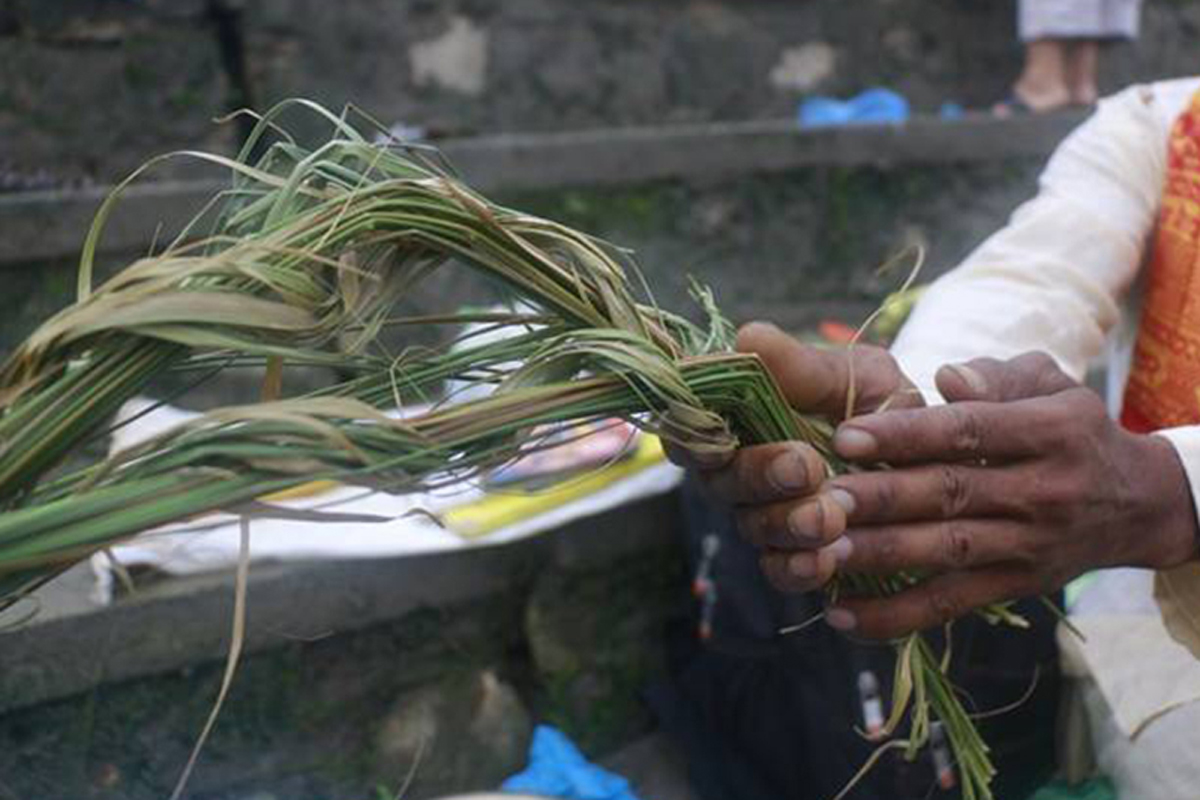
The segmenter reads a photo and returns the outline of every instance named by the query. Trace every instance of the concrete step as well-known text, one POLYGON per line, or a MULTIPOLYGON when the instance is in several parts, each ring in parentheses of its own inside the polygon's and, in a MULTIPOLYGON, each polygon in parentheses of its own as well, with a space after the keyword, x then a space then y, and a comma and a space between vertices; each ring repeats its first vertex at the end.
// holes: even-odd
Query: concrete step
MULTIPOLYGON (((954 121, 922 116, 900 125, 868 125, 803 130, 789 120, 651 126, 558 133, 509 134, 441 141, 437 144, 467 182, 487 193, 572 187, 628 185, 667 180, 708 183, 740 177, 825 167, 883 167, 919 164, 941 165, 970 164, 1046 157, 1059 140, 1084 118, 1078 111, 998 120, 988 115, 972 115, 954 121)), ((35 267, 37 262, 76 255, 98 207, 111 187, 93 187, 84 189, 22 193, 0 197, 0 267, 35 267)), ((119 211, 110 219, 100 246, 107 253, 128 253, 146 249, 152 241, 181 228, 224 183, 219 181, 140 183, 125 192, 119 211)))

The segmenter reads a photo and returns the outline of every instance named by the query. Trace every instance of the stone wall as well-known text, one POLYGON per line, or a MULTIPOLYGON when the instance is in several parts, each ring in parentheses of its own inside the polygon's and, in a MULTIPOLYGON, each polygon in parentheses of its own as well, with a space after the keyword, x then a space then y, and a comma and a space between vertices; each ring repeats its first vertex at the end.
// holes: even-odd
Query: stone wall
POLYGON ((233 146, 232 129, 214 126, 211 120, 229 106, 227 78, 211 33, 202 23, 202 0, 138 4, 100 0, 0 0, 0 186, 37 188, 90 181, 108 182, 127 173, 155 154, 181 148, 228 150, 233 146))
MULTIPOLYGON (((714 182, 659 181, 640 185, 500 194, 504 203, 565 222, 633 250, 662 307, 685 313, 695 308, 687 292, 692 276, 713 288, 724 310, 738 322, 765 316, 795 330, 808 328, 825 315, 841 315, 850 323, 860 321, 887 294, 903 282, 912 259, 903 259, 893 271, 880 274, 878 268, 913 243, 927 250, 922 277, 931 278, 958 262, 983 236, 1001 226, 1015 205, 1032 194, 1040 159, 1017 159, 988 164, 902 166, 889 169, 831 167, 714 182)), ((0 293, 0 354, 11 348, 48 315, 73 300, 75 264, 67 261, 8 267, 0 271, 7 291, 0 293)), ((414 314, 444 312, 447 292, 460 304, 496 301, 500 294, 459 267, 449 267, 427 279, 407 300, 403 311, 414 314)), ((413 330, 403 329, 404 341, 391 341, 394 347, 412 343, 413 330)), ((253 399, 255 389, 247 382, 245 399, 253 399)), ((124 257, 110 256, 107 263, 120 264, 124 257)))
MULTIPOLYGON (((398 121, 455 134, 790 116, 799 97, 810 92, 845 94, 882 83, 908 94, 918 111, 934 111, 947 99, 979 107, 1003 96, 1019 64, 1020 51, 1013 37, 1013 0, 594 0, 147 0, 0 0, 0 168, 14 185, 92 180, 110 182, 153 154, 183 147, 232 148, 235 127, 214 128, 210 120, 247 101, 261 108, 282 97, 303 94, 336 108, 352 101, 389 125, 398 121)), ((1147 3, 1144 35, 1139 45, 1115 45, 1104 55, 1104 85, 1195 72, 1194 35, 1200 27, 1200 3, 1189 0, 1147 3)))
MULTIPOLYGON (((248 594, 248 635, 276 638, 274 646, 244 655, 212 736, 202 754, 186 796, 198 800, 357 800, 395 796, 412 771, 404 797, 415 800, 490 789, 525 765, 533 722, 548 722, 562 728, 593 758, 601 758, 652 729, 651 717, 640 699, 643 688, 666 673, 666 625, 690 612, 682 555, 674 541, 678 520, 673 495, 571 524, 559 538, 565 547, 547 559, 528 547, 523 567, 497 590, 458 589, 472 600, 431 604, 362 629, 333 631, 298 617, 287 622, 265 618, 252 586, 248 594), (614 552, 611 542, 634 530, 634 551, 614 552)), ((159 800, 169 795, 214 703, 223 673, 223 646, 216 646, 185 668, 117 682, 103 676, 121 642, 142 651, 168 653, 176 644, 165 613, 138 632, 101 613, 93 624, 109 627, 110 643, 82 655, 60 640, 61 657, 83 659, 96 674, 90 691, 0 714, 0 786, 6 796, 52 800, 159 800)), ((229 614, 199 602, 188 625, 228 627, 229 614)), ((488 565, 488 550, 456 554, 488 565)), ((295 585, 296 594, 311 597, 312 586, 295 585)), ((430 595, 416 584, 406 590, 415 597, 430 595)), ((186 583, 169 591, 187 594, 186 583)))

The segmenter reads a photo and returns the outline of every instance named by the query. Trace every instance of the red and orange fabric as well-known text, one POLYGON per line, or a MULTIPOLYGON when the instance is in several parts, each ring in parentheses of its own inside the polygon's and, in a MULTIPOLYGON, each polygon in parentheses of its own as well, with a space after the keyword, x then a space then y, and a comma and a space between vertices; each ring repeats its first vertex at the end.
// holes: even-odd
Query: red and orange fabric
POLYGON ((1200 92, 1175 122, 1169 138, 1165 184, 1152 246, 1144 301, 1132 367, 1125 392, 1121 421, 1130 430, 1143 433, 1170 427, 1200 423, 1200 92))

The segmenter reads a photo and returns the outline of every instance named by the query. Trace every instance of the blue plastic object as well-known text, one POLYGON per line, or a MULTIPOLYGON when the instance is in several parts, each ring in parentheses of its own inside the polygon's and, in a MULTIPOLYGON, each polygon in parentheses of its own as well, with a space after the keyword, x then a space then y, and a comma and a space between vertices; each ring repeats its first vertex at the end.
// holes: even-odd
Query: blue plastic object
POLYGON ((798 122, 803 127, 828 127, 855 124, 870 124, 903 123, 908 119, 910 114, 908 101, 901 95, 889 89, 875 88, 865 91, 847 100, 818 96, 806 99, 799 105, 798 122))
POLYGON ((535 728, 529 752, 529 763, 525 770, 505 780, 501 787, 504 792, 526 793, 573 800, 638 800, 626 779, 590 763, 564 733, 550 726, 539 725, 535 728))
POLYGON ((965 110, 961 104, 951 101, 944 102, 939 110, 939 116, 945 120, 957 120, 962 119, 965 115, 965 110))

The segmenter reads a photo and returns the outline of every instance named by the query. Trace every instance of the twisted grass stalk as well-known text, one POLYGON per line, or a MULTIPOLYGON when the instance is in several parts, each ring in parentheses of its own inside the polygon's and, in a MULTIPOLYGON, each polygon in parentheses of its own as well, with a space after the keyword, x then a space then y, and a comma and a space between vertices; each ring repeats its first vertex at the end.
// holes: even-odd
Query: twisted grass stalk
MULTIPOLYGON (((0 368, 0 603, 11 602, 56 570, 142 530, 210 511, 236 508, 266 494, 318 479, 369 484, 391 492, 409 492, 462 480, 527 453, 535 426, 619 416, 694 450, 725 451, 742 444, 802 439, 832 459, 829 423, 795 412, 756 357, 731 353, 732 329, 705 290, 696 293, 709 322, 702 327, 639 300, 630 287, 630 264, 616 248, 563 226, 496 205, 472 191, 423 150, 372 144, 346 120, 305 101, 291 101, 262 116, 239 159, 192 153, 230 169, 234 183, 163 252, 136 261, 99 287, 92 287, 94 253, 119 191, 102 206, 83 249, 78 302, 46 321, 0 368), (307 396, 213 411, 142 445, 66 475, 48 475, 80 442, 102 430, 112 412, 165 369, 204 370, 269 360, 289 366, 336 365, 355 376, 307 396), (489 324, 519 331, 501 342, 461 342, 461 349, 411 350, 391 359, 372 347, 395 302, 452 259, 513 290, 534 312, 488 315, 489 324), (447 379, 492 386, 483 399, 443 405, 402 421, 383 415, 403 397, 432 396, 447 379), (333 127, 332 139, 311 150, 296 143, 279 123, 283 113, 299 108, 320 115, 333 127), (257 140, 273 131, 278 139, 258 162, 247 160, 257 140)), ((898 733, 908 712, 907 752, 912 757, 928 739, 931 718, 942 720, 963 777, 964 797, 989 799, 992 770, 986 749, 930 645, 917 634, 897 643, 896 687, 888 733, 898 733)), ((911 579, 900 576, 855 584, 879 595, 901 591, 911 579)), ((477 322, 477 315, 446 313, 422 324, 477 322)))

